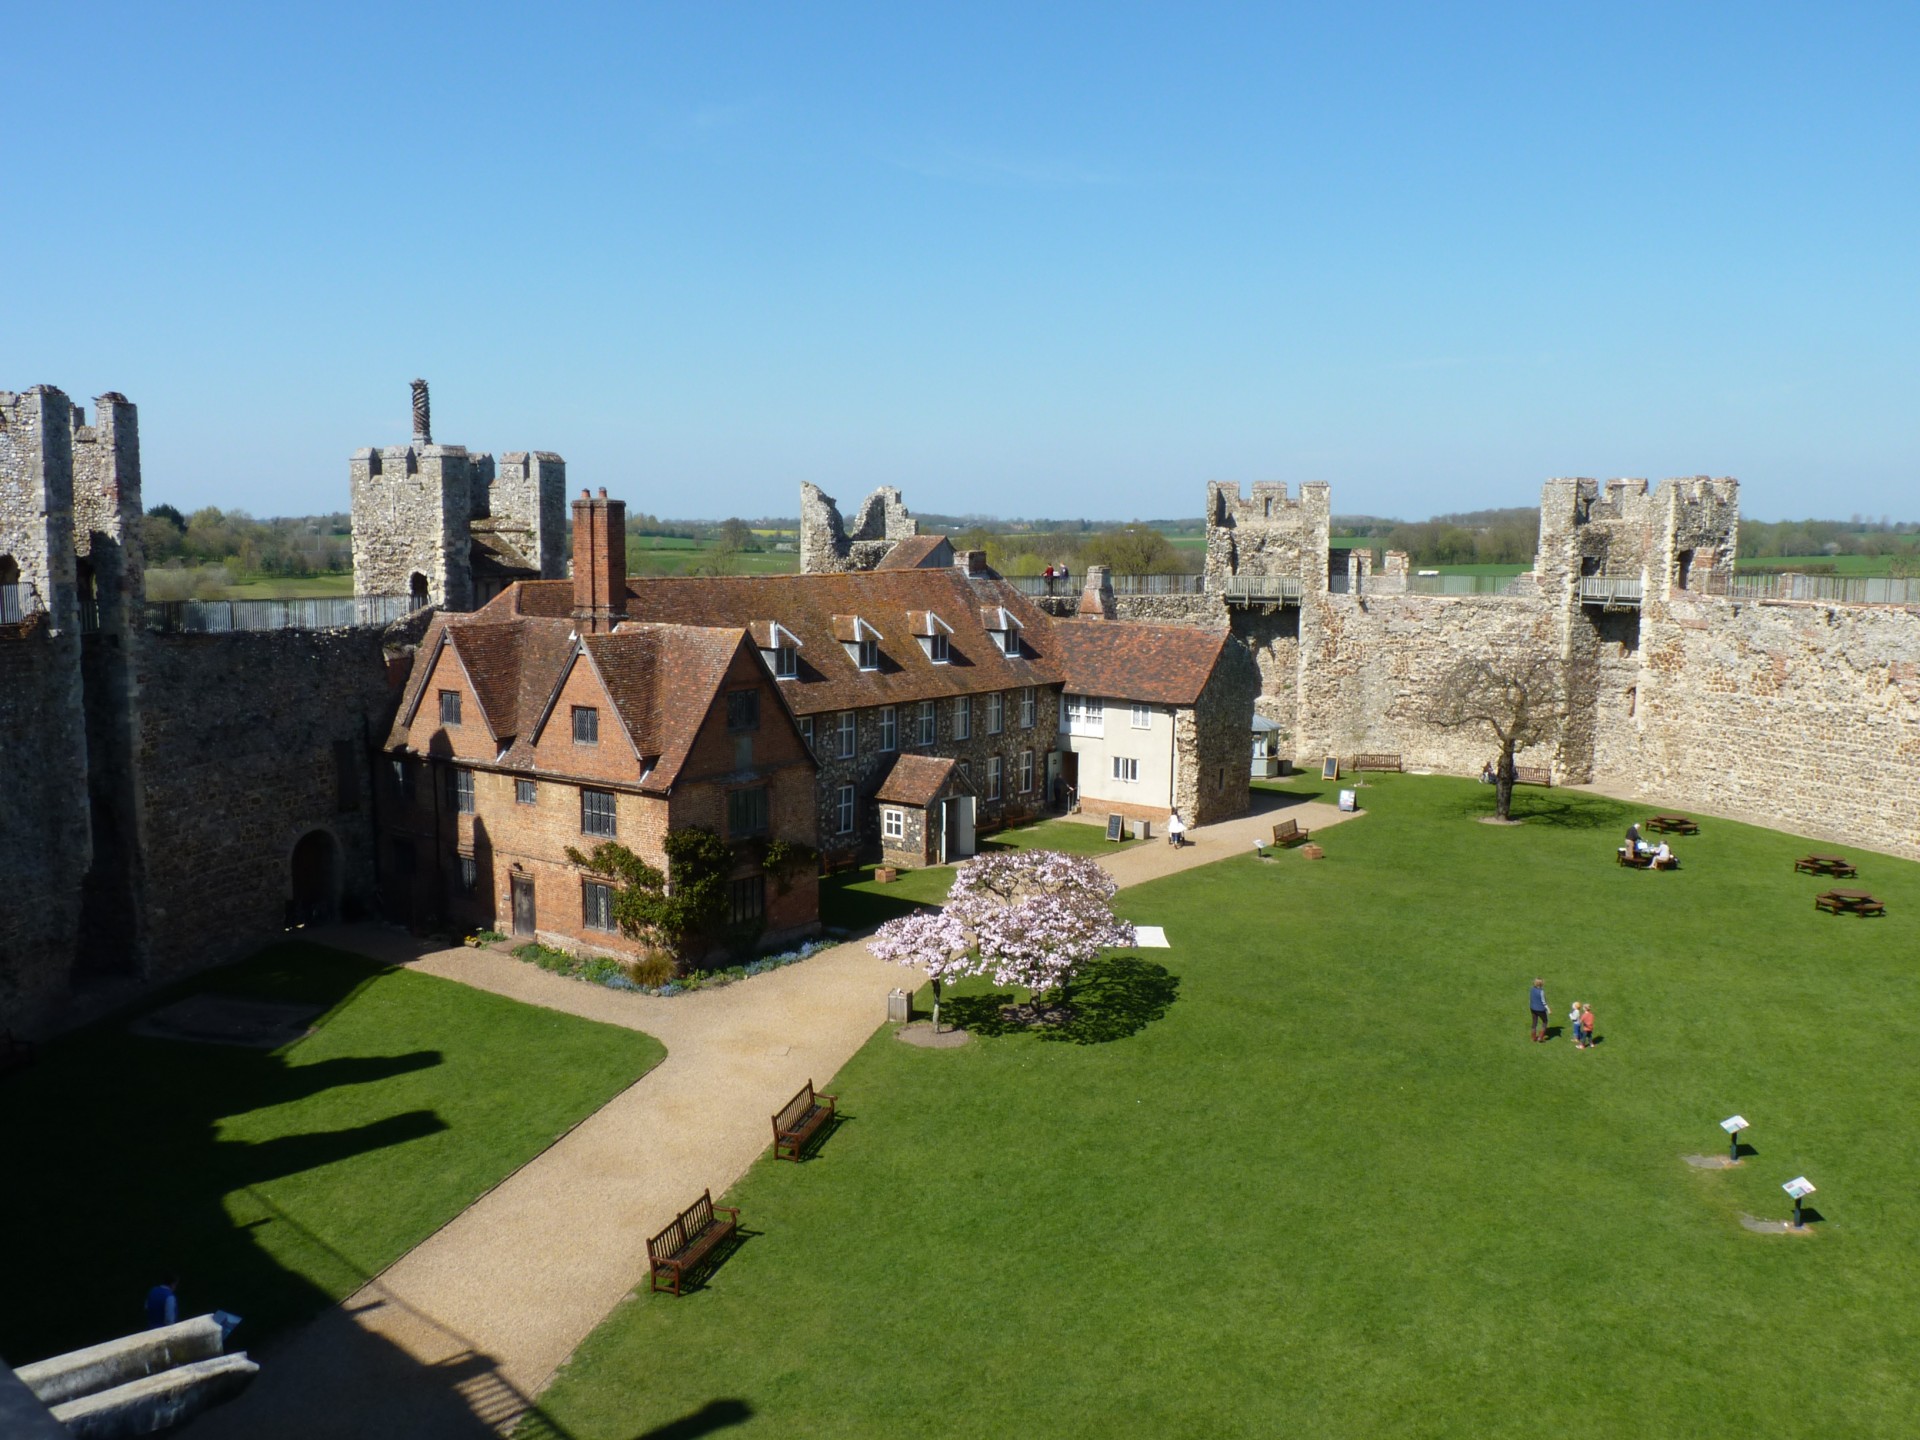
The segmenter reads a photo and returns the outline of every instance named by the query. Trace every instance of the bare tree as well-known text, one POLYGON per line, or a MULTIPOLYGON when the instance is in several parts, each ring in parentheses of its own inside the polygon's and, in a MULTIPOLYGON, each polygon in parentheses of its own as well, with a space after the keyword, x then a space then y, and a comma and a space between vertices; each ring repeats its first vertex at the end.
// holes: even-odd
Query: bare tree
POLYGON ((1556 737, 1567 713, 1560 668, 1547 656, 1497 655, 1459 661, 1447 670, 1423 707, 1425 720, 1443 728, 1480 728, 1500 745, 1496 776, 1496 818, 1509 820, 1514 776, 1514 751, 1556 737))

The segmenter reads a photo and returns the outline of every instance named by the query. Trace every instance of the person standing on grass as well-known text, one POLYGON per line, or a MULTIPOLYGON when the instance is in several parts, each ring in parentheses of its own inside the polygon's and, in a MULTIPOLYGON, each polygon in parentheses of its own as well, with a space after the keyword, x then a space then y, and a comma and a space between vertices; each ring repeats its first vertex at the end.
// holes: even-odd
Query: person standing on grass
POLYGON ((1580 1026, 1583 1042, 1582 1048, 1593 1048, 1595 1044, 1594 1036, 1595 1018, 1593 1008, 1588 1004, 1583 1007, 1581 1017, 1580 1026))
POLYGON ((1549 1015, 1543 979, 1536 977, 1529 993, 1529 1004, 1531 1019, 1531 1040, 1537 1043, 1544 1040, 1549 1026, 1549 1015))
POLYGON ((1583 1048, 1581 1026, 1582 1007, 1580 1002, 1574 1001, 1568 1015, 1569 1025, 1576 1048, 1583 1048))

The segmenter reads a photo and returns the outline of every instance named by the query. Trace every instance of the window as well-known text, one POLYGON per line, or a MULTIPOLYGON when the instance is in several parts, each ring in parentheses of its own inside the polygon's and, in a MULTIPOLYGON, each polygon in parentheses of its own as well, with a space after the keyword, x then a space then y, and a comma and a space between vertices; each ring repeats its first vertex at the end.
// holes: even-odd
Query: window
POLYGON ((585 706, 574 706, 571 711, 573 741, 578 744, 593 745, 598 744, 598 708, 585 706))
POLYGON ((461 893, 470 895, 475 893, 478 887, 478 870, 476 858, 472 855, 463 854, 458 857, 458 885, 461 893))
POLYGON ((1068 734, 1094 736, 1101 736, 1104 732, 1104 708, 1102 699, 1092 697, 1063 696, 1063 724, 1068 734))
POLYGON ((815 736, 815 724, 813 716, 803 716, 798 719, 799 728, 802 739, 810 751, 814 748, 815 736))
POLYGON ((986 697, 987 713, 987 734, 994 735, 1000 734, 1004 727, 1004 696, 999 692, 993 692, 986 697))
POLYGON ((474 776, 470 770, 456 769, 449 772, 449 790, 452 807, 458 814, 473 814, 475 809, 474 776))
POLYGON ((1135 703, 1131 707, 1131 727, 1137 729, 1151 729, 1153 711, 1150 705, 1135 703))
POLYGON ((444 725, 460 725, 462 716, 460 692, 449 690, 438 691, 440 722, 444 725))
POLYGON ((615 793, 590 789, 582 789, 581 794, 581 829, 584 834, 609 837, 617 836, 617 805, 615 793))
POLYGON ((995 754, 987 759, 987 793, 986 798, 990 801, 996 801, 1001 798, 1003 777, 1003 758, 995 754))
POLYGON ((853 785, 843 785, 838 788, 837 797, 836 833, 843 835, 850 834, 854 831, 855 807, 855 791, 853 785))
POLYGON ((1020 693, 1020 728, 1029 729, 1034 727, 1036 719, 1036 687, 1029 686, 1023 688, 1020 693))
POLYGON ((735 925, 750 924, 761 919, 765 911, 765 877, 760 873, 733 879, 729 886, 730 922, 735 925))
POLYGON ((930 700, 920 702, 918 717, 918 743, 923 746, 931 746, 936 742, 937 725, 936 703, 930 700))
POLYGON ((1019 759, 1019 793, 1030 794, 1034 786, 1034 750, 1028 749, 1021 752, 1019 759))
POLYGON ((1112 760, 1112 779, 1131 783, 1139 781, 1139 763, 1137 759, 1114 756, 1112 760))
POLYGON ((774 652, 773 670, 777 679, 791 679, 797 677, 797 647, 784 645, 776 648, 774 652))
POLYGON ((936 633, 930 638, 927 650, 930 660, 935 664, 946 664, 949 660, 949 644, 947 635, 943 633, 936 633))
POLYGON ((611 931, 615 929, 612 906, 612 886, 604 882, 592 880, 582 880, 582 915, 583 927, 590 930, 611 931))
POLYGON ((1000 651, 1005 655, 1011 657, 1018 657, 1021 652, 1021 631, 1007 616, 1007 628, 995 630, 991 632, 1000 651))
POLYGON ((971 698, 963 696, 955 699, 953 706, 953 731, 952 738, 956 741, 963 741, 969 739, 971 734, 971 698))
POLYGON ((730 839, 762 834, 768 829, 769 798, 767 786, 728 791, 728 830, 730 839))
POLYGON ((857 643, 857 666, 862 671, 873 671, 879 669, 879 649, 877 640, 863 639, 857 643))
POLYGON ((838 758, 849 759, 855 756, 857 747, 856 712, 849 710, 840 713, 837 718, 836 733, 836 754, 838 758))
POLYGON ((759 694, 757 690, 743 689, 729 692, 727 696, 727 729, 736 731, 757 729, 759 725, 759 694))
POLYGON ((962 759, 956 762, 956 767, 960 775, 971 784, 971 765, 970 760, 962 759))
POLYGON ((753 765, 754 747, 754 736, 749 733, 738 733, 733 736, 733 768, 738 771, 751 769, 753 765))
POLYGON ((904 811, 897 807, 886 807, 882 809, 883 835, 887 840, 900 840, 904 838, 904 811))
POLYGON ((896 707, 886 705, 879 710, 880 726, 879 748, 881 752, 892 752, 898 749, 898 728, 896 707))
POLYGON ((537 781, 527 779, 516 779, 515 786, 515 795, 516 803, 524 805, 532 805, 537 803, 538 793, 537 781))

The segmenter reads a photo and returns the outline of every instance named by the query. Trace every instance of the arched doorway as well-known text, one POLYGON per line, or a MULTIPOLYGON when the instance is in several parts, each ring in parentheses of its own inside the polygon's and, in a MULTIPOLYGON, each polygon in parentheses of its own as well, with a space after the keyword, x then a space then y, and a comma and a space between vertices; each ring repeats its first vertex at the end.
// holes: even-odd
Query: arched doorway
POLYGON ((420 572, 414 572, 411 576, 409 584, 409 596, 415 608, 425 607, 430 601, 430 591, 428 579, 420 572))
POLYGON ((342 886, 342 861, 338 842, 329 831, 318 829, 303 835, 293 848, 290 863, 290 897, 288 909, 289 927, 323 923, 337 918, 342 886))

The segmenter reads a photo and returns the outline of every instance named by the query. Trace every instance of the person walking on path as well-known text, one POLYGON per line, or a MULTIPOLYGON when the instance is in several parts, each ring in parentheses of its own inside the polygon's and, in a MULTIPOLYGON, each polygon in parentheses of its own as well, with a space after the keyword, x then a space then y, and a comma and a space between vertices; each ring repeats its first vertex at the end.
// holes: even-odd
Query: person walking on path
POLYGON ((1583 1042, 1582 1048, 1592 1049, 1596 1043, 1594 1037, 1595 1018, 1593 1008, 1588 1004, 1583 1007, 1582 1012, 1580 1026, 1583 1042))
POLYGON ((1529 993, 1529 1004, 1531 1019, 1531 1040, 1537 1043, 1544 1040, 1549 1026, 1549 1015, 1543 979, 1536 977, 1529 993))
POLYGON ((1186 827, 1176 809, 1170 813, 1167 829, 1170 846, 1177 849, 1183 847, 1186 827))

